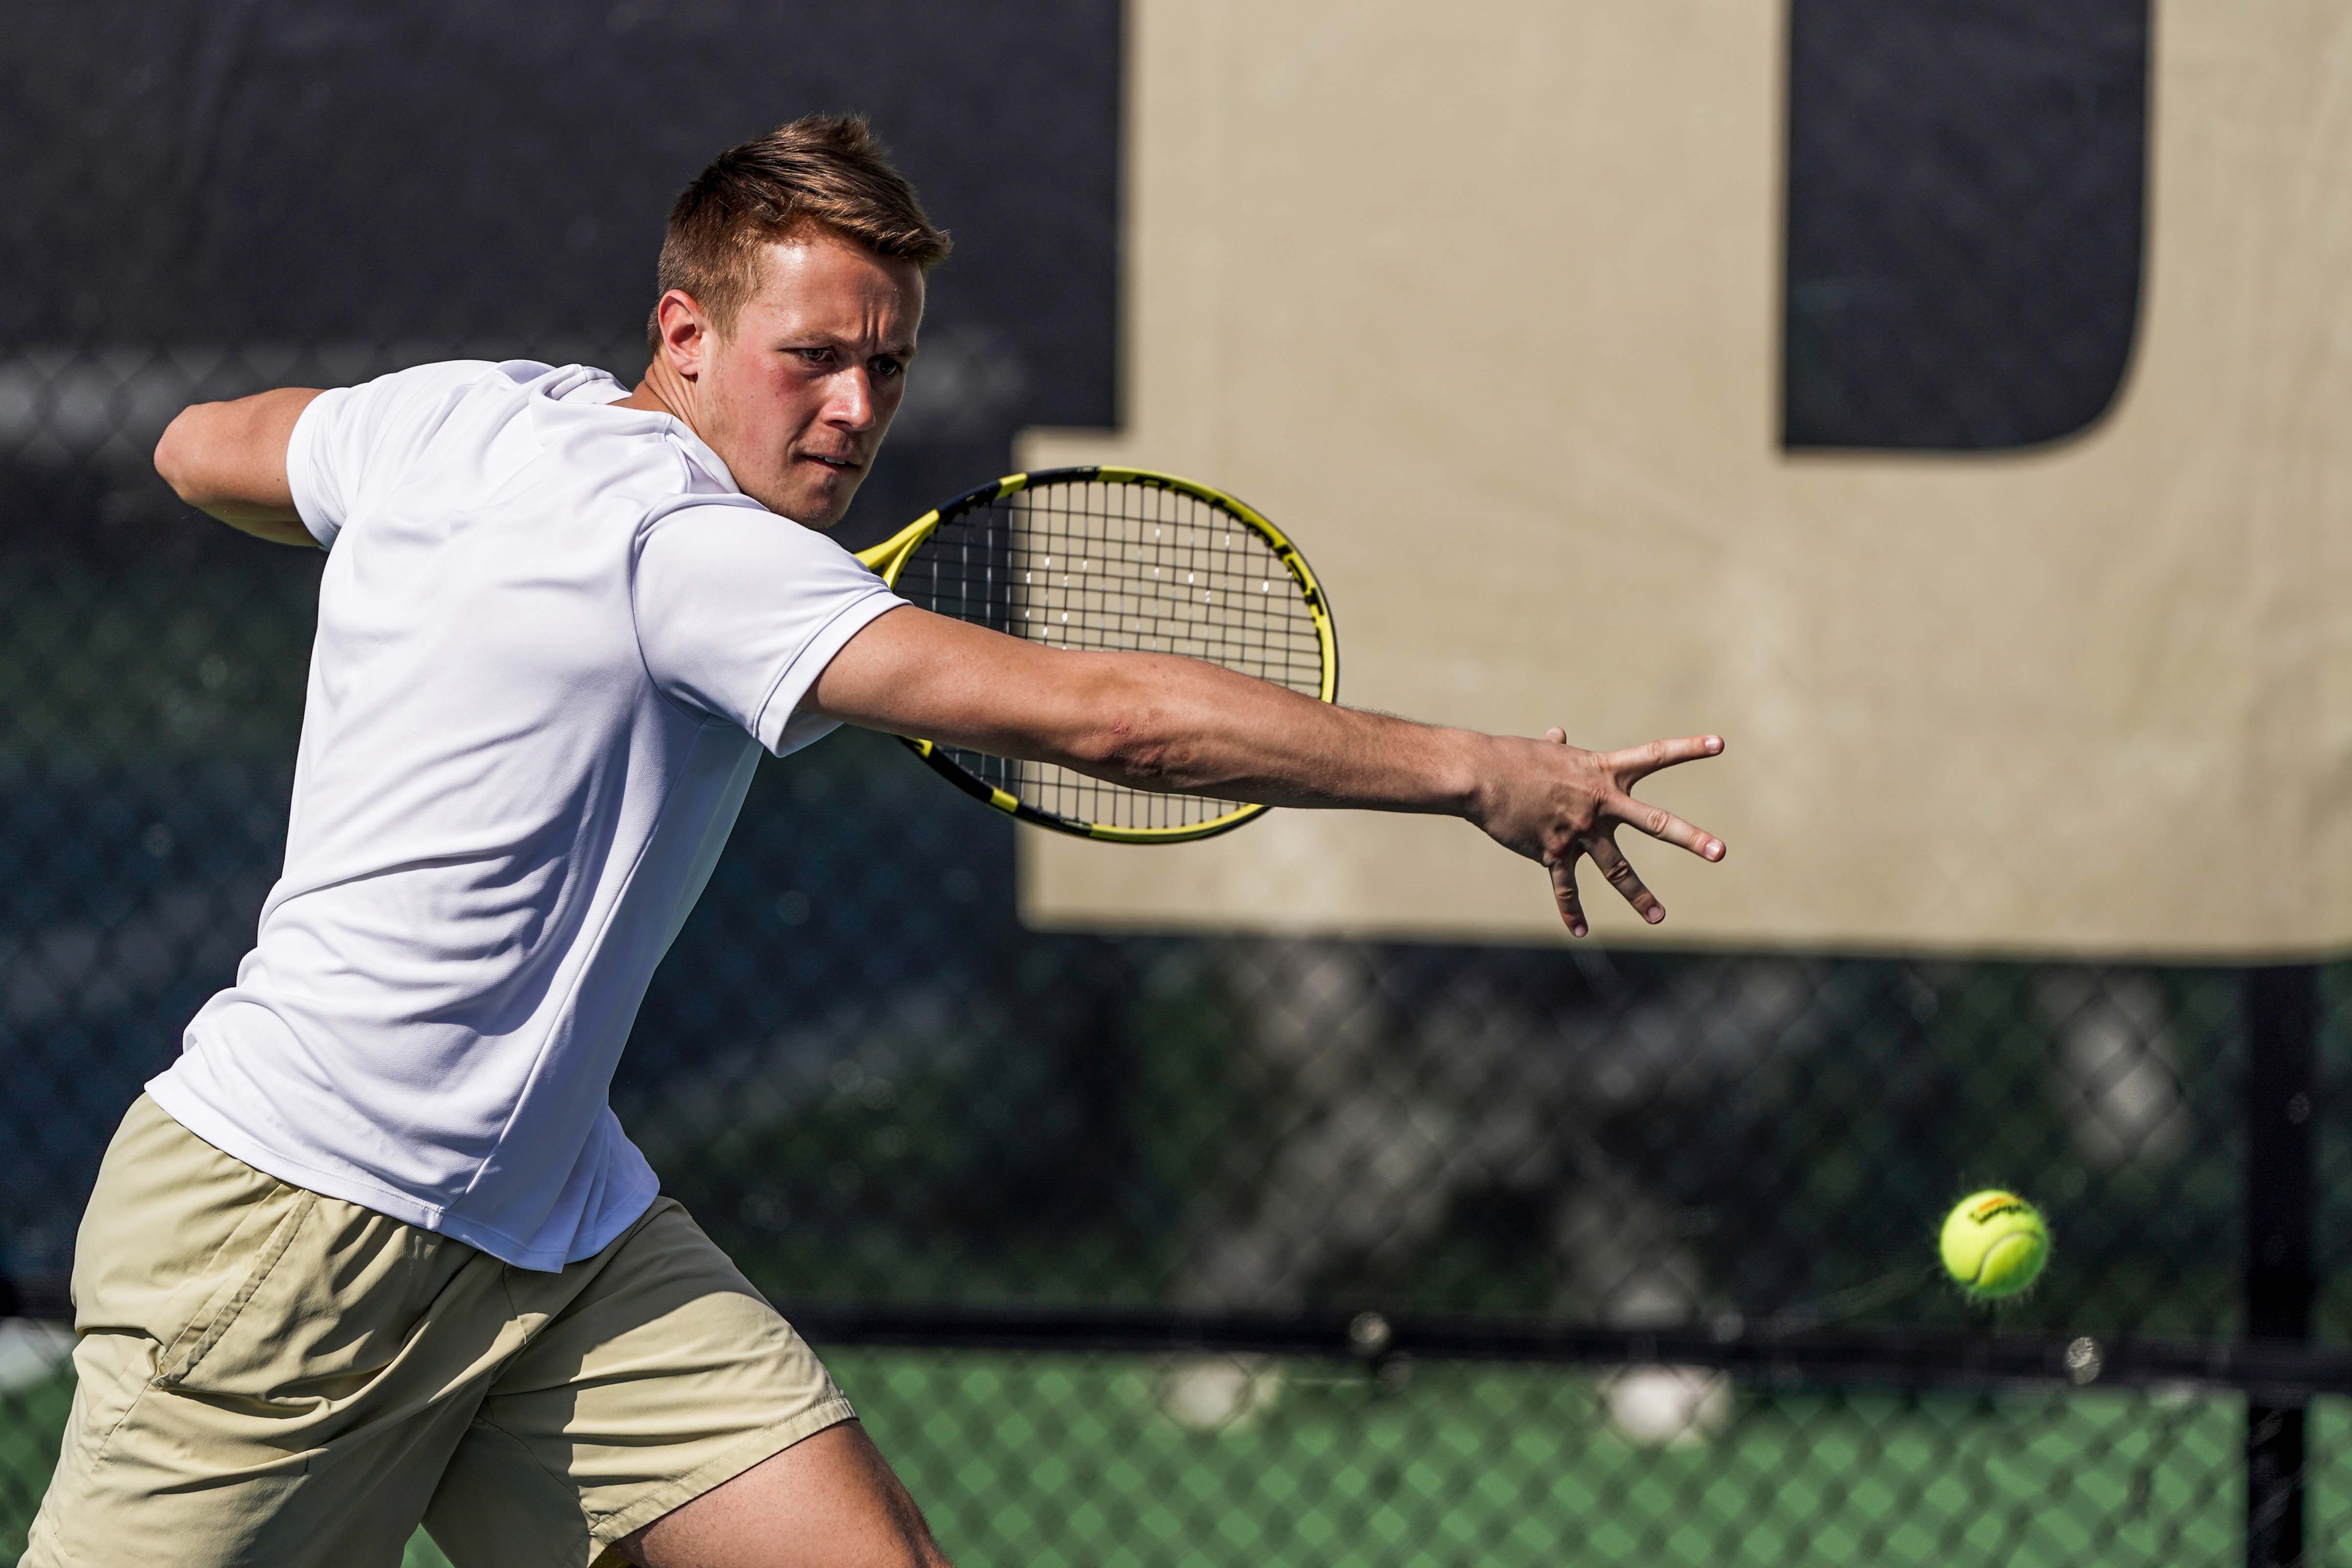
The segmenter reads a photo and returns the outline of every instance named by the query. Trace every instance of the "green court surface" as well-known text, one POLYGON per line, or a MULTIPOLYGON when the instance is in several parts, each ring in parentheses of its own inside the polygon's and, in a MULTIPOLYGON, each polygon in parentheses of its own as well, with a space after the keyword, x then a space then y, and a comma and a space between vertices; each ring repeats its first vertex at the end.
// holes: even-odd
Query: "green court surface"
MULTIPOLYGON (((2005 1568, 2216 1564, 2242 1561, 2242 1407, 2232 1399, 2136 1392, 2010 1392, 1989 1397, 1738 1391, 1713 1436, 1682 1446, 1643 1447, 1618 1434, 1592 1373, 1471 1366, 1422 1366, 1389 1385, 1323 1363, 1253 1363, 1233 1423, 1203 1430, 1171 1418, 1188 1386, 1236 1387, 1227 1363, 898 1351, 835 1351, 827 1359, 960 1564, 1192 1568, 1213 1565, 1662 1564, 1999 1564, 2005 1568)), ((69 1391, 60 1380, 0 1396, 0 1561, 13 1561, 49 1463, 69 1391)), ((2335 1562, 2331 1479, 2352 1429, 2338 1401, 2317 1411, 2313 1537, 2335 1562)), ((444 1563, 422 1535, 409 1547, 407 1568, 444 1563)))

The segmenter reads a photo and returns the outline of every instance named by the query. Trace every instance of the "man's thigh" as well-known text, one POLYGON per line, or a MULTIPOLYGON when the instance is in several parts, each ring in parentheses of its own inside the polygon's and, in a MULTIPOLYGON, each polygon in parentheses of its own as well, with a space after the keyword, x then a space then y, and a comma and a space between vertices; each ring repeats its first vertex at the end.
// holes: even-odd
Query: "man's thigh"
POLYGON ((497 1376, 426 1513, 426 1528, 458 1568, 586 1567, 627 1536, 819 1432, 852 1420, 854 1412, 807 1344, 673 1201, 665 1200, 604 1253, 554 1276, 509 1275, 518 1311, 541 1326, 497 1376))
POLYGON ((858 1424, 851 1421, 821 1432, 658 1520, 620 1544, 624 1556, 642 1568, 949 1568, 918 1508, 858 1424))
POLYGON ((76 1248, 77 1393, 56 1475, 31 1532, 26 1565, 169 1562, 176 1568, 394 1563, 500 1359, 521 1342, 503 1309, 494 1259, 365 1210, 277 1182, 201 1142, 142 1097, 109 1150, 76 1248))

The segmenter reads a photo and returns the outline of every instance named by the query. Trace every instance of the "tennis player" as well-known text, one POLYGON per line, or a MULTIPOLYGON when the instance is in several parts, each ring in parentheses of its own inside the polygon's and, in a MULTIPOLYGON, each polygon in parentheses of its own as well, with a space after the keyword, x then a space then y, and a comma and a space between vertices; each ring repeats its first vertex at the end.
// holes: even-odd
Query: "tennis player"
POLYGON ((1457 813, 1549 868, 1564 921, 1582 934, 1574 867, 1588 856, 1648 920, 1663 916, 1610 837, 1623 823, 1714 860, 1720 842, 1625 794, 1644 773, 1720 751, 1711 736, 1606 755, 1337 709, 1202 662, 1048 649, 909 607, 827 538, 874 462, 914 363, 928 272, 949 249, 860 121, 812 117, 722 154, 678 199, 662 247, 648 371, 633 391, 593 369, 522 362, 431 363, 344 390, 285 389, 182 412, 159 444, 156 467, 186 501, 264 539, 327 549, 284 866, 235 983, 197 1011, 176 1063, 147 1085, 110 1146, 77 1243, 76 1402, 25 1563, 390 1567, 420 1520, 459 1568, 546 1564, 854 1565, 942 1563, 920 1515, 810 1349, 658 1185, 607 1106, 607 1087, 645 989, 720 853, 761 749, 783 755, 844 721, 1062 764, 1129 784, 1284 805, 1457 813))

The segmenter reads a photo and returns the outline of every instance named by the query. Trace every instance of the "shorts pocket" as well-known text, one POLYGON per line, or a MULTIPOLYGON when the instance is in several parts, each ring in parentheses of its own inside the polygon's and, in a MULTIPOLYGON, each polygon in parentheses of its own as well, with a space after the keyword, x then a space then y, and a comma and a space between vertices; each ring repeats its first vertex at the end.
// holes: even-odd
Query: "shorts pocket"
POLYGON ((260 1297, 317 1206, 318 1195, 301 1189, 281 1186, 281 1192, 294 1201, 268 1230, 241 1272, 231 1268, 229 1279, 190 1321, 164 1353, 153 1385, 163 1388, 202 1387, 189 1381, 228 1333, 254 1310, 257 1297, 260 1297))

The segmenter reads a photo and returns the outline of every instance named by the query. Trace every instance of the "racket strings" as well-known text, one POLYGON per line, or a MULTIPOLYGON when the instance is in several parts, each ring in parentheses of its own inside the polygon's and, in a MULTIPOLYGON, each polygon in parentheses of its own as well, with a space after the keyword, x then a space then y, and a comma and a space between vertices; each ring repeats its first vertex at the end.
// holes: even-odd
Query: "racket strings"
MULTIPOLYGON (((897 592, 922 607, 1049 646, 1072 649, 1163 653, 1204 659, 1311 696, 1321 693, 1325 656, 1313 613, 1286 563, 1261 533, 1207 500, 1158 486, 1091 480, 1035 485, 949 519, 918 550, 897 578, 897 592)), ((1034 808, 1080 822, 1126 828, 1192 826, 1228 815, 1242 804, 1211 797, 1134 790, 1053 765, 944 747, 950 761, 1034 808)))

